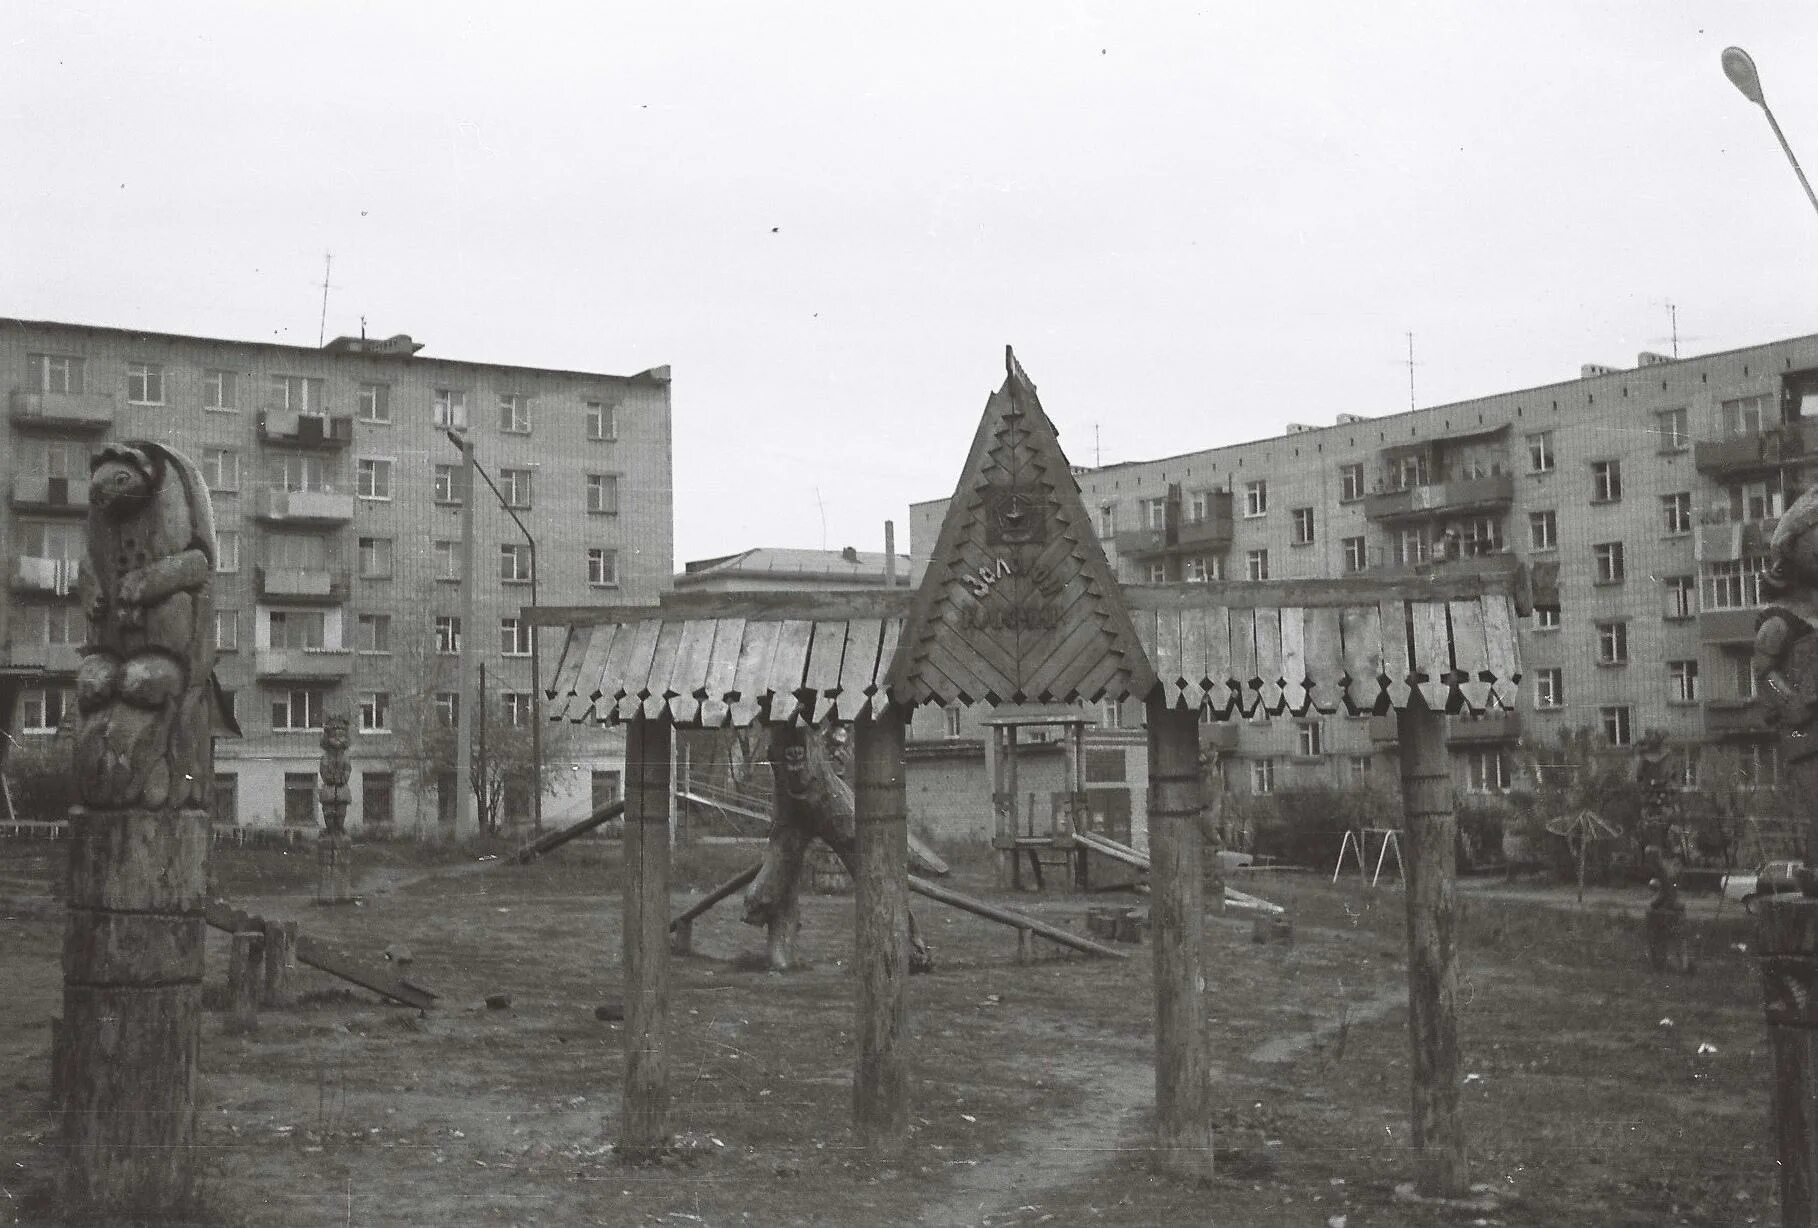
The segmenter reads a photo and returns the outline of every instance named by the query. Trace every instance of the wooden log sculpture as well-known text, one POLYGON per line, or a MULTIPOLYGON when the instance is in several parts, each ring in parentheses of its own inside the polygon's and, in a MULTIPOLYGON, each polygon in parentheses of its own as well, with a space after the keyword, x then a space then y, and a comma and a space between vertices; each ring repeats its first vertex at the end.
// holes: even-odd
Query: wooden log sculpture
POLYGON ((195 1169, 196 1087, 209 830, 206 796, 212 786, 211 677, 214 649, 210 585, 217 556, 211 506, 200 472, 187 458, 153 442, 107 445, 91 461, 87 559, 80 582, 89 631, 78 673, 75 772, 82 805, 71 808, 69 907, 64 957, 64 1023, 59 1074, 64 1206, 72 1218, 106 1222, 123 1213, 158 1218, 178 1211, 192 1199, 195 1169))
MULTIPOLYGON (((1818 627, 1818 486, 1801 495, 1775 525, 1761 587, 1769 605, 1758 615, 1752 662, 1755 675, 1764 683, 1762 698, 1769 723, 1778 731, 1786 780, 1792 796, 1810 798, 1818 787, 1818 635, 1812 634, 1818 627)), ((1818 807, 1807 806, 1800 835, 1801 853, 1808 864, 1818 857, 1818 807)))
MULTIPOLYGON (((775 780, 772 828, 764 859, 745 896, 745 923, 767 929, 767 960, 772 971, 787 971, 795 964, 795 945, 800 926, 799 897, 805 875, 805 851, 819 837, 857 880, 857 850, 853 788, 841 775, 841 764, 849 760, 847 729, 836 724, 823 736, 803 726, 778 727, 771 732, 769 757, 775 780)), ((911 914, 909 921, 910 972, 930 972, 934 963, 911 914)))
POLYGON ((320 747, 322 751, 317 794, 323 825, 318 841, 318 879, 317 902, 321 904, 339 904, 352 901, 350 858, 351 846, 345 831, 345 817, 351 801, 351 766, 348 754, 350 743, 350 722, 346 715, 329 715, 324 718, 320 747))

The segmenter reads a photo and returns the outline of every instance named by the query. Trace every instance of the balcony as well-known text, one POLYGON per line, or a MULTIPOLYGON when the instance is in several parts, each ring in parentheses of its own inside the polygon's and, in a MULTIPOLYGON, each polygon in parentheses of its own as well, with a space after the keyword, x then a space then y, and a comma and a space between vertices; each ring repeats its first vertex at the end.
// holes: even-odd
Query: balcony
POLYGON ((1184 550, 1206 550, 1221 552, 1229 548, 1233 539, 1233 519, 1229 495, 1222 500, 1222 507, 1215 502, 1210 515, 1198 521, 1183 520, 1178 527, 1178 544, 1184 550))
POLYGON ((1513 502, 1513 477, 1507 472, 1370 494, 1366 499, 1365 514, 1371 520, 1394 520, 1439 515, 1506 509, 1513 502))
POLYGON ((1708 737, 1731 739, 1757 739, 1771 736, 1773 731, 1768 723, 1765 705, 1753 699, 1730 698, 1709 700, 1705 704, 1705 732, 1708 737))
POLYGON ((1135 558, 1166 553, 1169 548, 1166 530, 1161 528, 1128 530, 1117 532, 1113 541, 1120 558, 1135 558))
POLYGON ((1476 718, 1448 717, 1446 724, 1446 742, 1451 746, 1481 745, 1516 742, 1521 734, 1520 714, 1516 711, 1493 711, 1476 718))
POLYGON ((1698 441, 1694 443, 1694 467, 1700 474, 1721 480, 1774 471, 1782 465, 1799 462, 1807 456, 1807 441, 1800 423, 1792 422, 1725 439, 1698 441))
POLYGON ((325 568, 299 568, 258 566, 257 571, 258 591, 260 598, 293 602, 340 603, 346 600, 349 591, 346 573, 325 568))
POLYGON ((1706 645, 1752 645, 1755 638, 1756 621, 1761 611, 1756 608, 1706 610, 1699 615, 1700 641, 1706 645))
POLYGON ((260 492, 255 508, 255 516, 262 521, 299 525, 336 525, 351 522, 354 514, 354 497, 325 491, 294 491, 268 488, 260 492))
POLYGON ((81 569, 81 560, 73 559, 20 556, 12 563, 10 588, 16 593, 69 597, 77 591, 81 569))
POLYGON ((72 674, 78 669, 81 659, 80 646, 73 644, 15 643, 5 653, 2 659, 14 669, 38 669, 51 674, 72 674))
POLYGON ((50 432, 83 434, 104 432, 113 426, 115 415, 114 397, 110 394, 68 393, 49 393, 14 389, 10 396, 9 417, 15 425, 50 432))
POLYGON ((1212 721, 1206 728, 1203 738, 1204 744, 1223 753, 1236 751, 1240 743, 1240 722, 1235 720, 1212 721))
POLYGON ((350 650, 339 648, 305 649, 256 648, 255 653, 255 672, 260 679, 308 681, 336 680, 346 678, 351 672, 353 654, 350 650))
POLYGON ((1228 499, 1222 513, 1215 509, 1213 514, 1199 521, 1182 521, 1172 529, 1150 528, 1122 531, 1115 535, 1115 544, 1119 557, 1132 559, 1176 553, 1221 553, 1229 549, 1234 536, 1228 499))
POLYGON ((351 416, 329 417, 290 410, 268 409, 259 413, 259 435, 262 440, 269 443, 310 448, 341 448, 352 443, 353 425, 351 416))
POLYGON ((1751 521, 1728 521, 1694 526, 1694 557, 1701 562, 1724 562, 1735 561, 1745 557, 1766 555, 1777 521, 1777 517, 1751 521))
POLYGON ((85 515, 88 508, 88 482, 84 480, 23 473, 14 477, 11 492, 12 507, 39 512, 66 512, 85 515))

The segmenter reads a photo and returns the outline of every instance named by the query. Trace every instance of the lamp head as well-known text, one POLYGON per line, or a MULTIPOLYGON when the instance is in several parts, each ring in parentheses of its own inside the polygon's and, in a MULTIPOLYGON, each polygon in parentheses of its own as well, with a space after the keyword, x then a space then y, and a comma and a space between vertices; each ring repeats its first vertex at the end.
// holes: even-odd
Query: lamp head
POLYGON ((1756 105, 1765 107, 1764 96, 1758 72, 1750 56, 1741 48, 1732 46, 1725 49, 1721 54, 1721 62, 1724 73, 1743 96, 1756 105))

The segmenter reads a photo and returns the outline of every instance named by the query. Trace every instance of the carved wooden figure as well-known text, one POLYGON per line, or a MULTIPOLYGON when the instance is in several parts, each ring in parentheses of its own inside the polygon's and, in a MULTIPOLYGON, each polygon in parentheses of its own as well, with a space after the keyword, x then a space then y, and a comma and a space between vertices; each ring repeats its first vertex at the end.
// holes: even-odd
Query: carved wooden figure
MULTIPOLYGON (((1809 797, 1818 786, 1818 638, 1812 634, 1818 626, 1818 486, 1802 494, 1777 523, 1770 542, 1768 565, 1762 581, 1763 596, 1769 603, 1758 618, 1751 666, 1763 684, 1762 695, 1770 721, 1779 733, 1784 770, 1793 796, 1809 797)), ((1818 809, 1807 808, 1801 833, 1801 853, 1808 862, 1818 857, 1818 809)))
POLYGON ((345 715, 331 715, 324 718, 320 745, 322 753, 319 769, 318 801, 322 815, 323 829, 318 838, 318 879, 317 902, 321 904, 350 903, 354 899, 351 887, 351 844, 345 832, 345 818, 351 799, 351 765, 348 757, 350 721, 345 715))

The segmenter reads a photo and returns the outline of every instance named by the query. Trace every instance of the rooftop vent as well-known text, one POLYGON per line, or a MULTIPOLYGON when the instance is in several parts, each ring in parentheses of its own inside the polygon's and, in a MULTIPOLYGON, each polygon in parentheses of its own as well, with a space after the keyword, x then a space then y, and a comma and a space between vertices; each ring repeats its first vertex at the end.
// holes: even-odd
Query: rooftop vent
POLYGON ((846 562, 852 564, 857 564, 859 561, 859 556, 855 547, 847 546, 840 551, 841 558, 846 562))
POLYGON ((1580 379, 1585 379, 1618 373, 1620 368, 1603 364, 1590 363, 1581 365, 1580 379))
POLYGON ((1363 415, 1351 413, 1339 413, 1336 418, 1337 425, 1348 425, 1367 421, 1367 418, 1363 415))
POLYGON ((1677 361, 1671 356, 1665 355, 1655 352, 1643 351, 1638 354, 1637 367, 1647 367, 1677 361))
POLYGON ((325 351, 333 353, 402 356, 412 356, 424 348, 424 344, 415 342, 409 334, 399 334, 384 339, 342 336, 336 338, 322 347, 325 351))
POLYGON ((1287 423, 1286 430, 1286 434, 1295 434, 1310 431, 1317 429, 1314 425, 1299 423, 1287 423))

